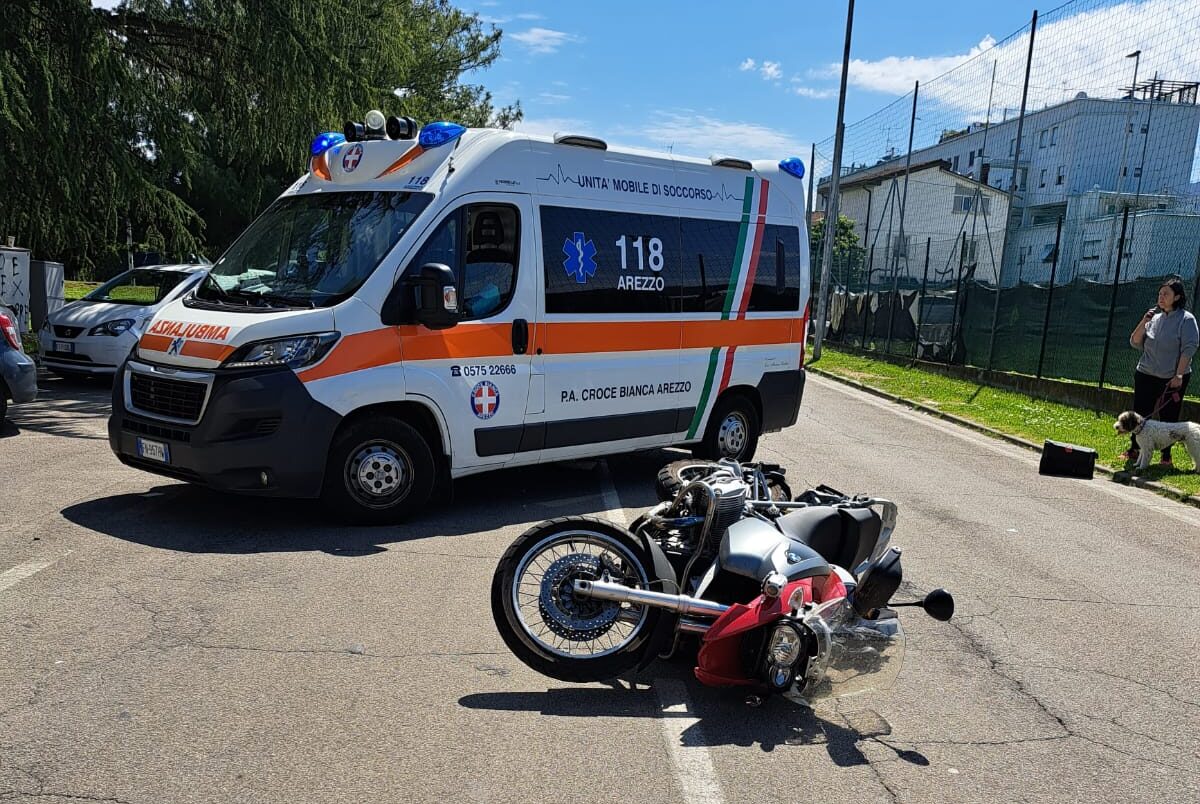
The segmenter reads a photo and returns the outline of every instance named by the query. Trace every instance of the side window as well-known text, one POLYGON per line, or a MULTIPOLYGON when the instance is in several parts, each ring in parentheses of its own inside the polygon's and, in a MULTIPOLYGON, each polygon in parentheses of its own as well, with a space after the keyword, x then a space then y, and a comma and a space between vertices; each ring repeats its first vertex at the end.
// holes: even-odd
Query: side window
POLYGON ((540 210, 545 272, 546 312, 551 313, 666 313, 678 309, 680 285, 679 223, 676 217, 544 206, 540 210))
POLYGON ((458 209, 442 221, 410 262, 407 270, 416 270, 428 263, 444 263, 454 272, 460 298, 461 320, 484 319, 504 309, 511 299, 514 289, 519 256, 519 213, 515 207, 496 204, 475 204, 458 209))
POLYGON ((681 302, 683 312, 722 312, 725 305, 738 244, 740 226, 738 222, 695 219, 684 219, 681 223, 681 237, 683 253, 683 283, 681 302))
POLYGON ((753 286, 747 308, 748 312, 795 311, 799 309, 800 283, 799 235, 796 227, 788 226, 767 225, 763 233, 753 286))

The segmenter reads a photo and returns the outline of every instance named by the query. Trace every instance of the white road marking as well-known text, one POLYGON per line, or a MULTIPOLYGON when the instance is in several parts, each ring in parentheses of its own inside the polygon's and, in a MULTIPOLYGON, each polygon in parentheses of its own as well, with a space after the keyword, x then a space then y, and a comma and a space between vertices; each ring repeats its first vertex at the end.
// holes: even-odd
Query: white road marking
MULTIPOLYGON (((870 394, 814 374, 809 374, 808 380, 864 403, 932 428, 1000 455, 1034 466, 1039 464, 1040 456, 1028 450, 970 430, 962 426, 941 420, 929 414, 914 411, 900 404, 881 399, 870 394)), ((1151 491, 1131 488, 1104 479, 1088 487, 1138 505, 1192 526, 1200 526, 1200 512, 1187 506, 1165 500, 1151 491)))
MULTIPOLYGON (((663 714, 660 720, 663 736, 674 771, 682 802, 686 804, 723 804, 724 798, 699 720, 690 714, 694 711, 685 684, 675 679, 657 678, 652 682, 663 714)), ((625 510, 613 483, 607 461, 601 461, 601 494, 605 509, 602 517, 622 526, 627 525, 625 510)))
POLYGON ((33 575, 53 565, 62 558, 66 556, 70 550, 57 557, 49 560, 35 560, 26 562, 10 569, 0 574, 0 592, 33 575))

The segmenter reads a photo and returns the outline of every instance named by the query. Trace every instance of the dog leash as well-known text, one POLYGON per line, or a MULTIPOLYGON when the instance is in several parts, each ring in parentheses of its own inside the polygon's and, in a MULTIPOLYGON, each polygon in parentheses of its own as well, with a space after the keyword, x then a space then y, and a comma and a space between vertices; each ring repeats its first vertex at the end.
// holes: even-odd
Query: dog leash
POLYGON ((1144 417, 1146 419, 1154 419, 1155 417, 1169 401, 1179 402, 1181 398, 1177 390, 1165 387, 1155 407, 1150 414, 1144 417))

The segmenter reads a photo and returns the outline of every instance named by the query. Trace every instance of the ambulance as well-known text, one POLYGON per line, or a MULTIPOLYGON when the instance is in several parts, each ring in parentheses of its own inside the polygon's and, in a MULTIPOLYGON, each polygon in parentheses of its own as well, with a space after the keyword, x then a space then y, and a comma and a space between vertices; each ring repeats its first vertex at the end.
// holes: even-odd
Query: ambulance
POLYGON ((643 449, 682 446, 709 458, 751 459, 761 433, 795 424, 804 386, 803 357, 809 295, 809 264, 801 160, 697 159, 608 148, 601 139, 576 135, 539 136, 441 122, 424 125, 372 111, 364 120, 313 141, 308 172, 278 198, 231 246, 196 289, 157 312, 115 382, 109 437, 114 454, 127 466, 232 492, 321 499, 346 519, 369 523, 396 522, 425 506, 436 486, 475 472, 643 449))

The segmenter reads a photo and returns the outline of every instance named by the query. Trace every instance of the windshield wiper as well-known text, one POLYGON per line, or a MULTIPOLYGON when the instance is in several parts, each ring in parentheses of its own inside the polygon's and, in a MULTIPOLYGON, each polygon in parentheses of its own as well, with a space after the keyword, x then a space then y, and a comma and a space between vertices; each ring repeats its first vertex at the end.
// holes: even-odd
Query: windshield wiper
POLYGON ((312 300, 304 300, 293 297, 267 292, 256 292, 235 288, 223 293, 227 296, 265 303, 275 302, 276 306, 293 307, 316 307, 312 300))

